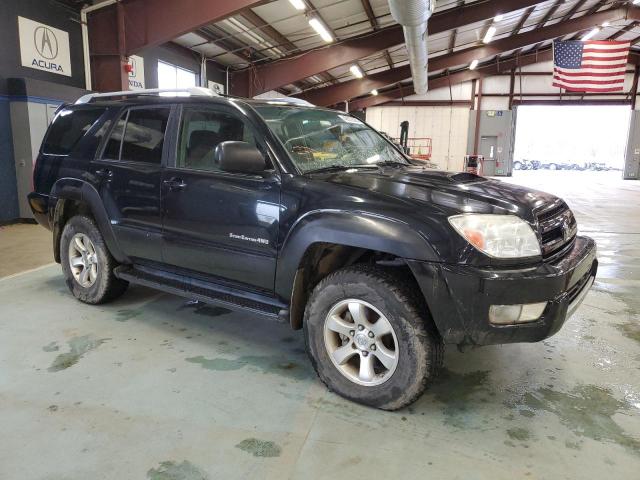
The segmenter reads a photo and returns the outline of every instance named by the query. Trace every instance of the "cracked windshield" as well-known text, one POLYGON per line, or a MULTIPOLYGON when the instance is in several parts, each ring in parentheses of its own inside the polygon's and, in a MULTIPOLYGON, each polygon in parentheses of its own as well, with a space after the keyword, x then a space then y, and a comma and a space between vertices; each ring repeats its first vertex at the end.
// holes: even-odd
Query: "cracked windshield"
POLYGON ((408 164, 404 156, 377 132, 356 118, 349 115, 333 111, 285 106, 257 106, 256 110, 265 120, 271 129, 281 140, 296 166, 304 173, 328 170, 367 167, 384 164, 408 164))

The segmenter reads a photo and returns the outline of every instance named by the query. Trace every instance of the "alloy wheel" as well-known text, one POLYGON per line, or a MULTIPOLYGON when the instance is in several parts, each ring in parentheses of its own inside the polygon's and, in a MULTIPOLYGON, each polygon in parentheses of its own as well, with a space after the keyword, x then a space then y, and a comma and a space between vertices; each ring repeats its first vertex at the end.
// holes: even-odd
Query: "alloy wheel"
POLYGON ((97 279, 99 267, 98 257, 94 245, 87 235, 80 233, 76 233, 72 238, 69 244, 69 260, 70 268, 74 278, 79 285, 85 288, 91 287, 97 279))
POLYGON ((327 352, 332 362, 339 372, 350 380, 358 384, 366 386, 373 386, 382 384, 392 376, 398 364, 399 354, 398 341, 393 327, 387 318, 377 309, 372 305, 364 301, 356 299, 346 299, 333 306, 325 318, 324 327, 324 341, 327 352))

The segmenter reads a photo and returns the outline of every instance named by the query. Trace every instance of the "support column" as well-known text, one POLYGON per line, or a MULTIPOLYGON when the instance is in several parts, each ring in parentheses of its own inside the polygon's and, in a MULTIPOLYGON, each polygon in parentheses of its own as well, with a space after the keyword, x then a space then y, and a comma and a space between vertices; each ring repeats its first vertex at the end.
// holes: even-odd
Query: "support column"
POLYGON ((473 154, 477 155, 478 154, 480 135, 481 112, 482 90, 482 76, 478 80, 477 85, 478 89, 477 94, 477 98, 476 111, 475 122, 474 143, 473 154))
POLYGON ((640 177, 640 110, 637 110, 636 100, 638 91, 638 81, 640 74, 640 66, 635 66, 634 77, 631 89, 629 93, 631 98, 631 110, 629 130, 625 158, 625 163, 623 173, 623 178, 630 180, 638 180, 640 177))
POLYGON ((634 180, 638 180, 640 177, 640 111, 636 110, 632 110, 630 117, 630 126, 625 158, 625 163, 623 175, 623 179, 634 180))
POLYGON ((92 80, 93 90, 101 92, 128 90, 128 75, 125 70, 126 58, 124 54, 125 50, 125 27, 123 7, 119 2, 114 9, 107 8, 93 13, 88 17, 89 35, 89 44, 92 80))

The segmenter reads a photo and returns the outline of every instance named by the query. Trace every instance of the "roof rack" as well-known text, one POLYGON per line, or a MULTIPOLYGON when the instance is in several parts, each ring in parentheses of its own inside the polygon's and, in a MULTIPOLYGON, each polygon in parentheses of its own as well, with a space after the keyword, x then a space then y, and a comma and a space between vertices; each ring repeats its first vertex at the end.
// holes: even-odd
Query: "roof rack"
POLYGON ((277 98, 272 98, 256 99, 261 100, 268 103, 273 103, 277 104, 279 103, 284 104, 288 104, 302 106, 313 107, 317 106, 303 99, 298 98, 294 97, 275 97, 277 98))
POLYGON ((219 97, 220 96, 210 89, 202 87, 187 87, 189 88, 175 89, 146 89, 123 91, 103 93, 93 93, 82 96, 74 104, 85 104, 90 102, 95 99, 102 98, 129 96, 135 96, 171 94, 181 94, 187 96, 219 97))

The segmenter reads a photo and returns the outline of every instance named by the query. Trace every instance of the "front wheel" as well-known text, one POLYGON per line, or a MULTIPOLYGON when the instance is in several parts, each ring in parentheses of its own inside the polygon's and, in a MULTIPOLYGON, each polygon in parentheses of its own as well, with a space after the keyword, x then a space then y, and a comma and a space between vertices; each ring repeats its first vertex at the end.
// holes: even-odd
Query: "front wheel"
POLYGON ((357 265, 340 270, 323 279, 315 288, 306 308, 304 325, 307 350, 317 373, 329 389, 350 400, 387 410, 399 409, 415 401, 435 376, 443 361, 443 345, 417 288, 406 276, 369 265, 357 265))

